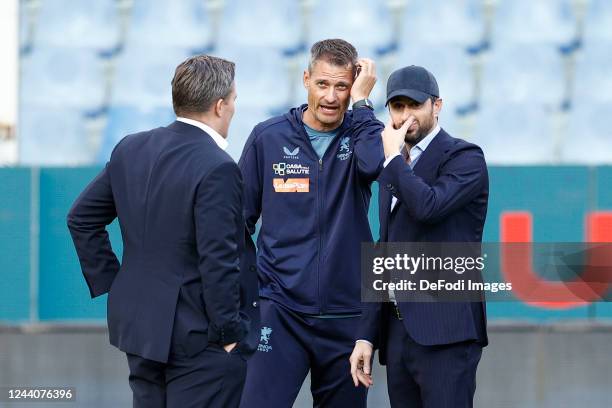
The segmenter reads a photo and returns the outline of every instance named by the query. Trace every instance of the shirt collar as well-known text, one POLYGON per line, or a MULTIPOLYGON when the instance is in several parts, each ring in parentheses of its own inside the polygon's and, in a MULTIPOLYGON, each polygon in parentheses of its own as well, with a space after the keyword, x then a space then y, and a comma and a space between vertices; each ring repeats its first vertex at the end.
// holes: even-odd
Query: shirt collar
POLYGON ((228 143, 226 139, 222 137, 219 133, 204 123, 199 121, 187 118, 181 117, 177 117, 177 121, 179 121, 199 128, 203 131, 207 133, 222 150, 226 150, 228 143))
POLYGON ((417 148, 422 152, 424 152, 428 146, 441 129, 440 125, 438 123, 435 128, 426 136, 418 143, 413 147, 412 146, 411 150, 417 148))

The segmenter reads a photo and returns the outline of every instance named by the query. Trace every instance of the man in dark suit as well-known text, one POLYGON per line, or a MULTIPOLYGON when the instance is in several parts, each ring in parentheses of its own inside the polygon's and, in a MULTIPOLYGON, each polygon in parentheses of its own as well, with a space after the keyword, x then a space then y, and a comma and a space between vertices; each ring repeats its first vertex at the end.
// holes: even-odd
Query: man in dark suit
POLYGON ((172 98, 177 120, 168 126, 126 136, 115 148, 107 165, 75 201, 68 215, 68 224, 92 298, 108 292, 108 322, 110 342, 127 354, 134 407, 229 407, 238 406, 246 372, 246 358, 256 347, 258 325, 257 282, 253 244, 246 232, 243 214, 243 187, 239 167, 224 150, 236 96, 234 80, 234 63, 210 56, 197 56, 186 60, 177 67, 172 83, 172 98), (113 252, 105 227, 117 217, 120 223, 124 249, 121 265, 113 252))
MULTIPOLYGON (((478 146, 452 137, 438 126, 438 115, 442 107, 437 83, 433 75, 422 67, 410 66, 396 71, 390 76, 387 87, 387 102, 391 119, 382 134, 386 160, 379 178, 380 242, 481 242, 488 201, 488 174, 483 152, 478 146)), ((351 371, 355 384, 371 385, 371 358, 375 347, 380 348, 381 363, 387 366, 388 391, 392 407, 472 407, 475 388, 476 369, 487 340, 484 302, 396 302, 393 292, 388 303, 369 303, 364 308, 361 327, 351 359, 351 371)))

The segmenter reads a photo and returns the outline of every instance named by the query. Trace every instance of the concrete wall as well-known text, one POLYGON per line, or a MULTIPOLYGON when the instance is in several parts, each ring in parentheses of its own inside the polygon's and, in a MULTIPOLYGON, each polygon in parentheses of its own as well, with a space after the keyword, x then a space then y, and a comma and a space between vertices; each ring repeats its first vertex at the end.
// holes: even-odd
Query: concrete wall
MULTIPOLYGON (((569 323, 555 326, 495 325, 490 328, 490 346, 485 349, 478 373, 476 407, 489 408, 574 408, 578 407, 605 408, 612 406, 612 325, 569 323)), ((46 329, 30 331, 13 327, 0 327, 0 386, 76 386, 77 401, 70 403, 53 403, 52 408, 102 408, 131 406, 131 394, 128 384, 128 368, 124 355, 108 344, 106 329, 99 327, 70 328, 52 325, 46 329)), ((388 407, 384 369, 376 364, 374 368, 375 384, 369 394, 369 406, 379 408, 388 407)), ((294 407, 312 407, 307 379, 294 407)), ((11 403, 0 406, 20 408, 41 408, 42 404, 11 403)))

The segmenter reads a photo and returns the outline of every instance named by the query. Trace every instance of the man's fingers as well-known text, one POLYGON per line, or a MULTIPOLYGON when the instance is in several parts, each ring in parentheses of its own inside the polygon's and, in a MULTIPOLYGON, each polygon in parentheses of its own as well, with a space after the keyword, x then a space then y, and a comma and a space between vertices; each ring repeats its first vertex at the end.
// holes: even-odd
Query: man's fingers
POLYGON ((390 118, 389 118, 385 126, 385 131, 389 131, 394 129, 394 124, 392 119, 390 118))
POLYGON ((355 387, 359 386, 359 381, 357 375, 357 363, 356 359, 352 354, 349 360, 351 368, 350 367, 351 376, 352 376, 355 387))
POLYGON ((412 116, 410 116, 402 125, 400 129, 405 133, 412 124, 414 121, 416 119, 412 116))
POLYGON ((364 354, 363 359, 364 362, 363 367, 363 371, 367 376, 371 375, 371 355, 369 354, 364 354))
POLYGON ((368 58, 360 58, 362 59, 358 59, 357 63, 361 68, 361 72, 367 75, 373 75, 374 71, 374 61, 368 58))
POLYGON ((359 382, 365 386, 367 388, 373 384, 373 382, 370 376, 365 374, 361 371, 357 371, 357 375, 359 382))
POLYGON ((375 77, 376 75, 376 65, 374 61, 372 59, 370 62, 370 74, 375 77))
POLYGON ((402 124, 401 128, 396 129, 392 119, 390 118, 385 126, 385 130, 386 132, 395 131, 402 131, 399 133, 405 134, 413 122, 415 117, 411 116, 402 124))
POLYGON ((354 353, 349 357, 350 365, 350 370, 354 385, 358 387, 360 383, 367 388, 371 386, 373 382, 370 375, 371 371, 371 366, 370 362, 371 358, 371 353, 354 353))
POLYGON ((367 59, 368 63, 368 73, 370 76, 375 77, 375 64, 373 60, 371 60, 367 59))

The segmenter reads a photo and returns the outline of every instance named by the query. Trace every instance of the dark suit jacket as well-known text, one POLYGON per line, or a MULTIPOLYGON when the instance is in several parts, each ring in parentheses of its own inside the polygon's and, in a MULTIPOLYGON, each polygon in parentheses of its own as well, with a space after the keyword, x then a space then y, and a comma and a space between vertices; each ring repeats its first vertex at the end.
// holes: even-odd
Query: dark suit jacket
POLYGON ((222 345, 240 341, 241 351, 253 352, 257 344, 256 333, 246 337, 250 326, 256 331, 259 325, 259 316, 254 246, 245 229, 242 204, 243 188, 239 167, 207 134, 197 127, 177 121, 166 127, 127 136, 115 148, 107 165, 77 198, 67 217, 68 224, 91 296, 95 297, 109 292, 107 316, 111 343, 123 351, 161 362, 167 362, 171 344, 189 355, 195 355, 211 343, 222 345), (106 228, 117 216, 120 224, 124 250, 121 265, 113 252, 106 228))
MULTIPOLYGON (((483 152, 478 146, 452 137, 442 129, 433 139, 412 170, 401 156, 396 157, 384 168, 379 177, 380 242, 481 242, 488 201, 488 174, 483 152), (392 194, 400 199, 391 213, 392 194)), ((410 336, 418 343, 424 345, 436 345, 449 344, 474 339, 483 345, 487 345, 487 340, 484 302, 456 303, 430 303, 402 302, 397 305, 404 318, 403 323, 410 336)), ((390 313, 386 310, 391 304, 371 303, 365 305, 362 317, 362 326, 358 338, 366 339, 381 348, 381 360, 385 361, 384 348, 386 336, 385 322, 390 313)))

